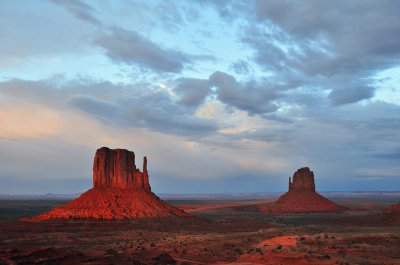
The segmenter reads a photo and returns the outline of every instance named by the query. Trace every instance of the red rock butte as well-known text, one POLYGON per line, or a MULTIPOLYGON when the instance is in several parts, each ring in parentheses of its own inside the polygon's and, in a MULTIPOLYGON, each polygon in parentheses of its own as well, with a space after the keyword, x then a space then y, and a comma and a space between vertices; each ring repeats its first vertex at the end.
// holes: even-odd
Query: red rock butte
POLYGON ((346 209, 346 208, 335 203, 324 197, 316 192, 315 187, 314 174, 307 166, 299 169, 294 173, 293 178, 289 178, 289 188, 288 192, 282 195, 278 200, 271 204, 267 204, 260 207, 261 212, 281 213, 286 212, 317 212, 338 211, 346 209))
POLYGON ((136 168, 134 152, 129 151, 125 149, 110 149, 106 147, 102 147, 96 151, 93 168, 93 188, 85 192, 81 196, 65 205, 55 208, 50 211, 31 218, 33 220, 62 219, 126 219, 140 217, 158 217, 181 216, 189 216, 185 212, 168 204, 153 193, 150 186, 147 168, 147 160, 144 156, 143 163, 143 172, 136 168))

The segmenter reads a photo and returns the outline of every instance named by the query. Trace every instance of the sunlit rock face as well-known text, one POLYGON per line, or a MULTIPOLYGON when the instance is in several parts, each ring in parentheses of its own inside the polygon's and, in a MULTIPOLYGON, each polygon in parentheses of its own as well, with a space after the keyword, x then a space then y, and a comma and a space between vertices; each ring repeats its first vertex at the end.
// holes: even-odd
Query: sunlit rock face
POLYGON ((147 167, 147 158, 144 156, 143 163, 143 172, 136 168, 135 161, 135 153, 124 149, 110 149, 106 147, 102 147, 96 151, 93 167, 93 184, 94 188, 107 188, 107 187, 149 192, 151 190, 148 178, 147 167))
POLYGON ((102 147, 96 151, 93 167, 93 188, 84 193, 78 198, 63 206, 52 209, 51 211, 32 218, 32 220, 61 219, 126 219, 140 217, 158 217, 181 216, 188 216, 185 212, 168 204, 155 195, 151 190, 147 168, 147 160, 144 156, 143 165, 143 173, 135 166, 135 154, 125 149, 110 149, 106 147, 102 147))
POLYGON ((289 178, 289 188, 288 192, 282 195, 278 200, 271 204, 266 205, 260 208, 261 212, 310 212, 317 212, 338 211, 346 209, 346 208, 337 204, 317 193, 315 189, 314 174, 307 166, 299 169, 294 173, 293 178, 289 178))
POLYGON ((294 174, 293 177, 293 183, 291 178, 289 178, 289 191, 306 191, 315 192, 315 190, 314 173, 307 167, 306 167, 298 169, 294 174))

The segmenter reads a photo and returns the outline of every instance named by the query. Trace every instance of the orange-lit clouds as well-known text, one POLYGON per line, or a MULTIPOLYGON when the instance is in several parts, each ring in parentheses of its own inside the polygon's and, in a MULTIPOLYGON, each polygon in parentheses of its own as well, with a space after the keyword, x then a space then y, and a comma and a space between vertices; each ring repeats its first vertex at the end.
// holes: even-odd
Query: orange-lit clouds
POLYGON ((2 106, 0 108, 0 137, 23 137, 36 138, 48 135, 57 135, 62 127, 63 120, 58 113, 50 109, 40 105, 31 104, 31 105, 22 107, 2 106))

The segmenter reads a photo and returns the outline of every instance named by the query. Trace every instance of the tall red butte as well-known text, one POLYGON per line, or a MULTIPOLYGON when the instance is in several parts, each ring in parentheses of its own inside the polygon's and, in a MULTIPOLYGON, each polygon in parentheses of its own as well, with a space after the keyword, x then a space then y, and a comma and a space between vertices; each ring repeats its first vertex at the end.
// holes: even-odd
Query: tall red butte
POLYGON ((346 208, 335 203, 317 193, 315 189, 314 174, 308 167, 297 169, 293 176, 293 181, 289 177, 289 188, 288 192, 282 195, 278 200, 271 204, 260 205, 260 211, 263 212, 279 213, 290 212, 317 212, 338 211, 346 209, 346 208))
POLYGON ((158 217, 181 216, 188 216, 185 212, 170 205, 155 195, 151 190, 148 177, 147 164, 147 160, 144 156, 143 165, 143 172, 136 168, 134 152, 129 151, 125 149, 110 149, 106 147, 102 147, 96 151, 93 168, 93 188, 85 192, 78 198, 63 206, 52 209, 51 211, 32 218, 34 220, 61 219, 123 219, 141 217, 158 217))

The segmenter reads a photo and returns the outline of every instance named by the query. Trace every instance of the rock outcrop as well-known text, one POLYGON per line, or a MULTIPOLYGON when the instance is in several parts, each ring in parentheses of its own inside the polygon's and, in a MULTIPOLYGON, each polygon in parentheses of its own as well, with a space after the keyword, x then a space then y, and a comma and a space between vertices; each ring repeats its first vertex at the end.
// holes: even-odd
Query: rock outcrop
POLYGON ((147 164, 147 158, 144 156, 143 165, 143 173, 136 167, 134 153, 125 149, 110 149, 106 147, 102 147, 96 151, 93 168, 93 188, 84 193, 78 198, 63 206, 52 209, 51 211, 32 218, 34 220, 59 219, 122 219, 140 217, 157 217, 180 216, 188 216, 185 212, 168 204, 155 195, 151 190, 148 177, 147 164))
POLYGON ((281 213, 286 212, 315 212, 338 211, 343 210, 346 208, 333 202, 317 193, 315 189, 314 174, 308 167, 298 169, 294 174, 293 179, 289 177, 289 188, 288 192, 282 195, 278 200, 271 204, 261 205, 259 209, 263 212, 281 213))

